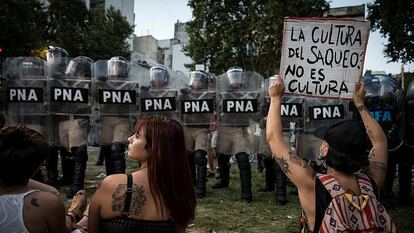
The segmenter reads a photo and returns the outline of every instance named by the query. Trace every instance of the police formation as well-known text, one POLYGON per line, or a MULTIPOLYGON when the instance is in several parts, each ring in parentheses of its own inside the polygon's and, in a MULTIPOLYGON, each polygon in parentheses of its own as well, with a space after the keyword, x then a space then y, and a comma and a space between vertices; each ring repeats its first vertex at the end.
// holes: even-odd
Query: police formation
MULTIPOLYGON (((188 77, 182 73, 172 71, 160 65, 151 67, 143 66, 121 57, 95 61, 83 56, 70 59, 67 52, 60 48, 50 48, 47 54, 47 61, 33 57, 12 57, 5 60, 2 65, 4 85, 7 94, 6 109, 6 124, 23 124, 38 131, 48 138, 50 145, 50 152, 46 162, 47 182, 55 185, 60 184, 71 185, 67 197, 72 197, 79 189, 83 189, 88 158, 87 145, 100 145, 100 154, 105 163, 106 174, 125 173, 126 168, 125 151, 127 147, 127 139, 140 116, 157 114, 179 120, 184 127, 189 164, 192 171, 197 197, 202 198, 206 196, 208 136, 208 131, 211 120, 217 118, 219 139, 217 149, 219 181, 211 187, 217 189, 230 187, 230 165, 236 163, 239 170, 241 199, 250 203, 253 199, 251 172, 251 163, 256 156, 263 159, 266 180, 265 185, 260 191, 276 191, 275 199, 280 206, 288 202, 285 176, 272 156, 265 137, 267 112, 269 103, 267 88, 273 78, 264 79, 259 73, 246 71, 239 67, 232 67, 218 76, 200 70, 192 71, 188 77), (60 156, 62 176, 58 175, 58 160, 60 156)), ((397 161, 395 154, 405 148, 399 157, 399 173, 411 178, 411 160, 407 154, 412 153, 414 146, 411 138, 403 135, 413 135, 414 123, 414 83, 409 84, 404 102, 403 91, 395 80, 387 76, 365 75, 364 80, 367 91, 366 106, 381 125, 387 135, 390 161, 397 161)), ((319 172, 324 172, 324 164, 318 160, 320 140, 313 135, 313 130, 322 125, 328 125, 344 119, 358 118, 358 112, 348 107, 353 105, 347 100, 323 99, 284 95, 281 110, 284 137, 291 144, 291 150, 298 154, 319 172)), ((389 169, 390 185, 384 184, 384 197, 391 189, 395 170, 389 169)), ((400 189, 409 194, 410 187, 401 183, 412 184, 406 180, 400 180, 400 189)))

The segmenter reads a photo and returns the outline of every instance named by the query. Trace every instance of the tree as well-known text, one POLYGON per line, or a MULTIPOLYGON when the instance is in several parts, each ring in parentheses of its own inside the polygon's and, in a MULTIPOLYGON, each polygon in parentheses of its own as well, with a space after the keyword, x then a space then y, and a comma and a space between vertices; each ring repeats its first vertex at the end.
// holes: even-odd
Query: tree
POLYGON ((126 39, 133 33, 133 28, 121 14, 120 10, 116 10, 111 6, 106 12, 102 7, 98 7, 91 12, 91 20, 87 28, 85 51, 88 56, 95 60, 98 59, 109 58, 113 56, 127 56, 129 53, 129 45, 126 39))
POLYGON ((63 48, 72 56, 84 55, 84 39, 89 18, 89 13, 83 0, 50 0, 48 9, 49 17, 49 41, 51 45, 63 48))
POLYGON ((44 46, 46 42, 47 28, 47 15, 42 4, 36 0, 15 0, 11 1, 5 1, 0 4, 0 47, 3 51, 0 55, 0 59, 11 56, 30 56, 32 49, 44 46))
POLYGON ((246 70, 252 71, 256 71, 262 75, 269 76, 275 73, 279 68, 284 16, 299 17, 320 17, 329 8, 329 4, 323 0, 293 0, 289 1, 281 0, 275 1, 257 0, 253 1, 249 0, 228 0, 224 1, 204 0, 189 0, 188 4, 193 10, 193 20, 187 23, 187 30, 190 40, 184 50, 193 60, 195 64, 188 64, 187 67, 192 67, 196 64, 205 64, 209 71, 218 74, 225 72, 230 67, 236 65, 240 66, 246 70))
POLYGON ((400 61, 403 63, 412 62, 414 57, 414 14, 413 16, 414 8, 414 2, 409 0, 375 0, 373 4, 368 4, 368 18, 371 22, 372 30, 378 30, 383 36, 388 38, 388 42, 385 46, 384 52, 391 62, 400 61))

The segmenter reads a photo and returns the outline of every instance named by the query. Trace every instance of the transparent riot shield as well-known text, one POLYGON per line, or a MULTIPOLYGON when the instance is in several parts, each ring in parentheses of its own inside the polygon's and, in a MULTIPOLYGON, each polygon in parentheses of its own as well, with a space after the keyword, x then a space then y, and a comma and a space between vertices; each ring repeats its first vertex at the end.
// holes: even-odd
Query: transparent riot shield
POLYGON ((217 114, 219 129, 220 141, 218 149, 218 153, 229 154, 234 154, 238 152, 245 152, 252 155, 257 152, 258 148, 253 148, 255 138, 254 134, 256 130, 256 126, 259 122, 261 117, 261 107, 263 96, 262 87, 263 77, 259 74, 255 72, 246 72, 242 71, 237 73, 238 77, 234 79, 226 73, 217 77, 217 114))
POLYGON ((403 110, 404 100, 402 88, 396 80, 387 75, 377 74, 366 74, 363 79, 366 91, 365 100, 364 104, 370 112, 370 113, 377 121, 381 126, 387 138, 388 146, 388 151, 393 151, 399 148, 403 142, 403 110))
POLYGON ((404 141, 406 145, 410 147, 414 147, 414 96, 414 80, 412 80, 409 84, 407 90, 406 89, 405 108, 405 123, 406 121, 405 130, 405 136, 404 141))
POLYGON ((6 114, 8 124, 22 124, 37 131, 46 137, 48 136, 47 125, 47 117, 49 114, 49 108, 47 94, 47 75, 45 61, 36 57, 9 57, 3 62, 2 69, 3 76, 5 83, 7 98, 6 105, 6 114))
POLYGON ((150 75, 140 77, 140 83, 142 83, 140 90, 140 116, 155 115, 159 115, 181 121, 180 116, 178 96, 181 87, 184 87, 188 79, 182 72, 176 72, 162 67, 156 71, 150 71, 150 75))
POLYGON ((216 78, 210 74, 210 77, 206 77, 206 83, 200 84, 199 86, 191 85, 191 84, 196 82, 191 77, 187 86, 180 88, 179 97, 179 103, 182 124, 186 126, 197 127, 208 127, 210 123, 210 120, 214 118, 216 103, 216 91, 215 82, 209 80, 216 78))
POLYGON ((297 149, 298 153, 304 158, 309 161, 314 160, 319 156, 319 152, 321 141, 322 140, 313 135, 314 131, 321 126, 328 126, 340 121, 351 118, 351 115, 349 111, 349 100, 314 98, 310 97, 306 97, 304 101, 304 120, 302 133, 301 137, 300 142, 297 149))
POLYGON ((109 60, 97 60, 92 66, 92 89, 95 100, 93 107, 97 114, 96 121, 96 137, 99 144, 109 144, 116 142, 127 143, 127 138, 133 131, 134 120, 138 114, 139 110, 138 99, 139 80, 140 76, 148 72, 147 68, 141 66, 134 62, 127 61, 126 59, 116 57, 109 60), (121 131, 121 133, 117 132, 112 131, 121 131))

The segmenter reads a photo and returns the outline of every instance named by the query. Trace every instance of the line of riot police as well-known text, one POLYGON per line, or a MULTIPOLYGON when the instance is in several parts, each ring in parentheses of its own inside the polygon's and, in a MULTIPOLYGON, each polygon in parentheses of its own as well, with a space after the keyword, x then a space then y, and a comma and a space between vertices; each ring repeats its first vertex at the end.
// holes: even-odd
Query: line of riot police
MULTIPOLYGON (((95 61, 83 56, 70 59, 66 51, 60 48, 51 48, 47 53, 47 61, 32 57, 17 57, 7 58, 2 65, 3 75, 7 96, 6 107, 8 124, 24 124, 46 135, 49 140, 51 151, 46 164, 49 183, 57 182, 58 174, 57 163, 59 150, 62 161, 63 182, 72 185, 67 197, 72 197, 78 190, 83 188, 88 157, 86 145, 99 144, 104 161, 107 175, 126 172, 125 152, 127 145, 127 139, 140 116, 157 114, 179 120, 184 126, 189 164, 193 172, 193 176, 197 197, 202 198, 206 196, 207 154, 208 129, 211 119, 217 116, 219 137, 217 156, 220 179, 212 188, 225 188, 229 186, 230 158, 235 157, 240 174, 241 199, 249 202, 253 201, 251 178, 250 155, 258 153, 264 155, 266 171, 266 189, 273 190, 276 182, 277 193, 276 198, 279 204, 286 204, 286 178, 273 160, 265 138, 266 117, 269 100, 267 96, 267 88, 272 78, 265 79, 259 73, 246 71, 239 67, 232 67, 225 73, 217 76, 199 70, 191 72, 188 78, 182 73, 169 70, 163 66, 145 67, 121 57, 95 61), (252 128, 260 127, 259 146, 253 144, 255 137, 252 128)), ((283 98, 282 111, 283 127, 286 140, 290 142, 293 150, 320 170, 324 164, 317 161, 319 155, 318 140, 312 133, 318 126, 331 124, 341 120, 354 117, 348 100, 324 99, 287 95, 283 98)), ((404 136, 403 125, 405 118, 408 131, 413 129, 412 104, 414 94, 407 90, 407 118, 402 117, 404 98, 400 87, 389 77, 376 81, 365 76, 367 95, 367 107, 382 125, 387 136, 391 160, 393 157, 392 152, 402 145, 404 136)), ((408 138, 405 143, 413 148, 411 142, 408 138)))

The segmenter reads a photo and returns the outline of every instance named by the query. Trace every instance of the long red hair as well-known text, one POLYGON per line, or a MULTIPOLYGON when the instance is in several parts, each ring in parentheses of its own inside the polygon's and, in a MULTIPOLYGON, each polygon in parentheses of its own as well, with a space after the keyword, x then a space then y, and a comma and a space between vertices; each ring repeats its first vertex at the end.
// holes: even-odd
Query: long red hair
POLYGON ((150 153, 150 158, 148 162, 148 176, 151 194, 157 198, 154 198, 157 209, 163 214, 164 210, 161 201, 165 202, 165 206, 169 211, 177 227, 184 228, 188 226, 189 222, 193 220, 195 215, 196 199, 192 179, 185 148, 185 142, 183 129, 180 123, 175 120, 160 116, 147 116, 140 119, 135 128, 136 132, 144 132, 147 143, 146 148, 150 153))

